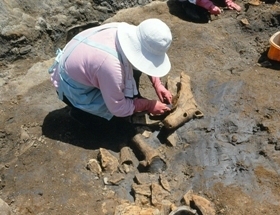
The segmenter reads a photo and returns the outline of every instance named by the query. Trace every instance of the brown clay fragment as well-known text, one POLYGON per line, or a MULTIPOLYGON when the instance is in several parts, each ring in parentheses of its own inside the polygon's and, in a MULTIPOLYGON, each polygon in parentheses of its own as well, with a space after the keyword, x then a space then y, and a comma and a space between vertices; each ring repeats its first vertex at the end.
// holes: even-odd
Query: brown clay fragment
POLYGON ((165 169, 166 168, 166 164, 164 160, 162 159, 157 151, 157 150, 152 147, 146 142, 144 137, 142 134, 138 133, 132 139, 132 144, 141 151, 145 158, 144 160, 140 162, 142 165, 148 168, 150 172, 159 172, 165 169))
POLYGON ((185 123, 194 118, 199 118, 203 117, 203 113, 199 110, 191 89, 190 81, 190 77, 184 73, 182 72, 180 76, 180 81, 177 85, 178 89, 177 90, 177 94, 178 95, 174 96, 173 103, 173 108, 172 112, 168 115, 166 117, 163 121, 164 127, 169 130, 174 130, 176 129, 185 123))

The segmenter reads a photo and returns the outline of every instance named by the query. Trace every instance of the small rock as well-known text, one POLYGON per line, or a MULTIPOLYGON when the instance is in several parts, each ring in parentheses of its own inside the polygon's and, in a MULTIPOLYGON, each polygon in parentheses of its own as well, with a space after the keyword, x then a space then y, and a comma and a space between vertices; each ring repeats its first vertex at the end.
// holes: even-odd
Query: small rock
POLYGON ((100 173, 101 175, 102 170, 97 160, 95 159, 90 159, 87 164, 86 168, 92 172, 99 175, 100 173))
POLYGON ((149 138, 152 134, 152 132, 150 131, 145 130, 142 134, 145 138, 149 138))
POLYGON ((115 211, 115 215, 139 215, 139 214, 141 210, 141 208, 139 206, 135 205, 130 205, 129 203, 125 203, 117 206, 115 211))
POLYGON ((168 192, 165 190, 159 185, 155 183, 152 183, 152 187, 151 185, 152 191, 152 204, 155 206, 160 206, 161 202, 168 196, 170 195, 169 192, 168 192))
POLYGON ((31 51, 32 47, 31 45, 27 45, 27 46, 20 48, 19 53, 22 55, 24 55, 31 51))
POLYGON ((147 173, 137 173, 135 176, 135 178, 138 184, 146 184, 151 183, 151 181, 149 177, 149 174, 147 173))
POLYGON ((187 206, 191 206, 190 205, 192 201, 196 207, 200 210, 203 215, 215 215, 216 213, 215 208, 213 203, 203 197, 199 196, 194 194, 192 190, 189 190, 184 196, 183 198, 187 206))
POLYGON ((193 198, 194 203, 198 209, 202 212, 203 215, 215 215, 216 213, 213 203, 206 199, 200 196, 194 194, 192 200, 193 198))
POLYGON ((134 193, 143 195, 147 196, 151 196, 151 184, 145 184, 139 185, 134 183, 132 186, 132 188, 134 192, 134 193))
POLYGON ((157 182, 158 180, 158 176, 156 175, 151 174, 143 172, 144 173, 138 173, 135 175, 135 179, 138 184, 151 184, 153 182, 157 182))
POLYGON ((160 176, 160 183, 163 188, 169 192, 171 192, 171 189, 169 184, 167 180, 161 175, 160 176))
POLYGON ((247 19, 245 18, 240 20, 243 25, 249 25, 249 23, 247 19))
POLYGON ((151 205, 151 202, 150 197, 143 195, 139 194, 135 194, 134 198, 135 200, 135 204, 138 205, 144 206, 147 205, 145 206, 151 205))
POLYGON ((100 148, 98 157, 100 158, 100 162, 103 169, 108 172, 112 173, 117 171, 118 169, 119 164, 118 159, 114 156, 107 150, 103 148, 100 148))
POLYGON ((190 204, 192 200, 193 192, 193 190, 189 190, 183 197, 184 200, 187 206, 190 206, 190 204))
POLYGON ((7 203, 0 198, 0 211, 1 213, 0 214, 3 215, 11 215, 12 213, 11 209, 7 203))
POLYGON ((179 138, 176 132, 174 132, 167 137, 167 143, 171 146, 175 147, 179 141, 179 138))
POLYGON ((162 215, 166 215, 170 213, 172 204, 169 200, 162 200, 160 208, 160 211, 162 215))
POLYGON ((258 6, 262 3, 261 2, 260 0, 250 0, 248 3, 251 5, 258 6))
POLYGON ((150 207, 141 207, 134 204, 127 203, 123 203, 123 204, 117 206, 115 211, 114 215, 160 215, 160 211, 156 208, 150 207))
POLYGON ((20 140, 24 142, 28 141, 30 138, 29 134, 28 134, 24 128, 21 128, 20 135, 20 140))
POLYGON ((108 182, 108 177, 104 177, 103 179, 103 183, 106 185, 110 184, 108 182))
POLYGON ((109 183, 114 185, 118 185, 123 179, 124 181, 124 176, 123 175, 119 173, 116 173, 112 175, 108 180, 109 183))

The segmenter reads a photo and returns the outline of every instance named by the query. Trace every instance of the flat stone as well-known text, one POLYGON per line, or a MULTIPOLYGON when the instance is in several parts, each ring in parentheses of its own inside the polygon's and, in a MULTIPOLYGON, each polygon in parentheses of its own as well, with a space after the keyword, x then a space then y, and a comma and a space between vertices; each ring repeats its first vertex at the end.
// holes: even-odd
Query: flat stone
POLYGON ((167 144, 174 147, 175 146, 176 146, 179 141, 179 138, 176 132, 174 132, 168 136, 166 140, 167 140, 167 144))
POLYGON ((138 173, 135 175, 135 179, 138 184, 148 184, 153 182, 157 182, 158 180, 158 176, 149 174, 150 173, 145 173, 145 172, 143 173, 138 173))
POLYGON ((118 169, 119 164, 118 159, 107 150, 103 148, 100 148, 98 157, 100 158, 101 167, 105 170, 104 171, 112 173, 117 171, 118 169))
POLYGON ((124 203, 122 204, 117 206, 114 215, 160 215, 160 211, 156 208, 148 207, 141 207, 134 204, 124 203))
POLYGON ((168 192, 162 188, 159 184, 153 183, 152 184, 152 204, 155 206, 160 206, 162 201, 168 196, 170 195, 169 192, 168 192))
POLYGON ((136 205, 147 206, 151 204, 151 198, 147 196, 139 194, 135 194, 134 199, 135 197, 135 203, 136 205))
POLYGON ((132 190, 133 189, 135 193, 147 196, 151 196, 151 184, 143 184, 139 185, 134 183, 132 186, 132 190))
POLYGON ((160 175, 160 179, 159 177, 160 181, 159 179, 161 185, 166 191, 171 192, 170 184, 169 183, 166 179, 166 178, 163 177, 165 176, 160 175))
POLYGON ((110 184, 117 185, 123 180, 124 180, 124 176, 120 173, 115 173, 110 177, 109 177, 108 181, 110 184))
POLYGON ((88 162, 86 168, 87 166, 87 169, 94 173, 99 175, 100 173, 101 175, 102 170, 100 165, 98 161, 95 159, 90 159, 88 162))

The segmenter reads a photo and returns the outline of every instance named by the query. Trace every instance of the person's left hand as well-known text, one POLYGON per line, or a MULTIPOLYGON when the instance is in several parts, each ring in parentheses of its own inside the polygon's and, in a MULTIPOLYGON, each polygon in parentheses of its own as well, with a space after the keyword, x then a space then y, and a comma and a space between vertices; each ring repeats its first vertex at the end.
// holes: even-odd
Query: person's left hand
POLYGON ((150 75, 150 79, 152 83, 154 88, 155 88, 156 93, 162 103, 171 104, 172 102, 172 96, 171 92, 166 89, 162 84, 159 78, 157 77, 151 77, 150 75))
POLYGON ((159 96, 160 101, 167 104, 171 104, 172 102, 172 95, 161 83, 155 86, 155 91, 156 91, 158 98, 159 96))
POLYGON ((232 10, 242 11, 241 10, 242 8, 231 0, 225 0, 225 2, 228 8, 232 10))

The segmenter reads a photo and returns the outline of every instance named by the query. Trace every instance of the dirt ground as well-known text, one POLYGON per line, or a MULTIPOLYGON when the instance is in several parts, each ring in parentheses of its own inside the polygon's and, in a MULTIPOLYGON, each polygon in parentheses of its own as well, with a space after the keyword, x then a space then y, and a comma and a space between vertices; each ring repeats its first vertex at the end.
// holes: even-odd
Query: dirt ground
MULTIPOLYGON (((106 21, 124 21, 135 24, 152 17, 160 18, 170 27, 173 37, 173 41, 168 52, 172 65, 169 76, 176 78, 183 72, 190 76, 193 96, 205 117, 191 120, 175 131, 178 138, 176 146, 170 146, 159 141, 157 137, 159 130, 153 130, 147 141, 166 159, 167 169, 160 174, 149 173, 150 177, 162 177, 168 181, 170 189, 165 199, 177 206, 185 205, 181 198, 190 190, 212 202, 216 213, 222 215, 248 214, 261 215, 265 214, 274 215, 280 214, 280 99, 279 95, 280 85, 280 63, 267 58, 270 37, 280 29, 280 2, 261 2, 257 6, 245 1, 237 1, 242 7, 241 13, 227 9, 218 17, 213 17, 210 23, 195 23, 188 20, 179 4, 174 1, 160 2, 155 1, 143 7, 125 9, 106 21)), ((58 214, 62 215, 79 214, 114 214, 116 207, 125 201, 135 203, 135 196, 131 189, 139 169, 127 173, 119 172, 110 174, 106 172, 98 175, 86 169, 89 159, 98 159, 99 148, 107 149, 118 159, 122 147, 128 145, 129 136, 126 125, 112 124, 102 126, 84 127, 76 123, 68 114, 69 108, 59 101, 51 84, 47 70, 53 60, 54 55, 46 60, 35 58, 15 61, 11 64, 1 63, 0 120, 0 198, 9 205, 14 214, 23 215, 32 214, 37 215, 58 214), (120 183, 113 185, 104 183, 104 178, 114 177, 115 173, 123 177, 120 183)), ((141 79, 141 93, 147 97, 155 99, 155 94, 145 75, 141 79)), ((145 206, 154 207, 149 201, 145 206)))

